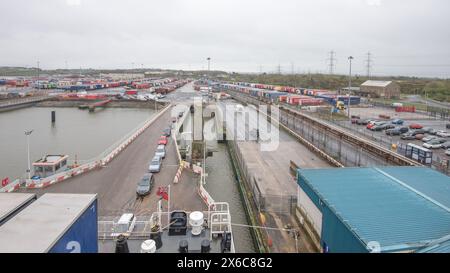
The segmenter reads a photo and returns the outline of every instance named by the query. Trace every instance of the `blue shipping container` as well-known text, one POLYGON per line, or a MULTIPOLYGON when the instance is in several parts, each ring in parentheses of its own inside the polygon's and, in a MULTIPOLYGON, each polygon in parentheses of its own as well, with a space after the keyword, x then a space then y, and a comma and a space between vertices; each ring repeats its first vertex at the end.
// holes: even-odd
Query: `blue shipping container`
POLYGON ((57 242, 49 251, 51 253, 98 253, 98 229, 97 206, 97 200, 94 201, 75 222, 69 229, 57 242))

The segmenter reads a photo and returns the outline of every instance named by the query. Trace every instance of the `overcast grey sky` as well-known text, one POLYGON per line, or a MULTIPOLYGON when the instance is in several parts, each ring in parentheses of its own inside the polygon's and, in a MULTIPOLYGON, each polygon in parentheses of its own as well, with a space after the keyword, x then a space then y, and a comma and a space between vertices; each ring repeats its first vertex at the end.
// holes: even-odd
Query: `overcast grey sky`
POLYGON ((140 67, 191 69, 207 68, 206 57, 212 57, 211 68, 229 71, 274 72, 280 63, 282 72, 291 72, 293 67, 296 72, 328 72, 327 59, 331 50, 336 52, 336 73, 348 73, 348 55, 355 56, 353 69, 355 73, 364 74, 366 54, 369 50, 373 55, 372 75, 412 75, 450 77, 450 1, 444 0, 234 0, 1 0, 0 5, 0 66, 35 66, 38 59, 43 68, 64 68, 67 64, 69 68, 123 68, 140 67))

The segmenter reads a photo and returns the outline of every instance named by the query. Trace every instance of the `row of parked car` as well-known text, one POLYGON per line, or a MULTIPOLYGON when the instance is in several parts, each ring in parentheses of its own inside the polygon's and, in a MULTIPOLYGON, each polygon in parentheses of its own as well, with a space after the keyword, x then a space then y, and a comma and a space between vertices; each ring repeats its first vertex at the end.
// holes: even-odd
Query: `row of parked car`
POLYGON ((171 135, 171 129, 172 128, 168 127, 162 131, 164 132, 159 139, 157 145, 154 155, 149 165, 148 169, 148 173, 144 174, 141 180, 138 184, 136 192, 138 197, 142 197, 147 195, 151 193, 153 186, 155 182, 154 173, 160 172, 162 166, 162 162, 166 155, 166 146, 168 143, 168 139, 171 135))
POLYGON ((352 123, 360 125, 365 125, 367 129, 374 131, 381 131, 385 130, 385 134, 392 136, 398 135, 404 140, 421 140, 424 142, 423 147, 430 149, 442 148, 446 150, 446 154, 450 156, 450 133, 444 130, 437 130, 433 128, 428 127, 424 127, 421 125, 416 123, 412 123, 407 126, 404 126, 404 121, 400 119, 394 119, 389 121, 385 120, 362 119, 356 118, 352 120, 352 123))

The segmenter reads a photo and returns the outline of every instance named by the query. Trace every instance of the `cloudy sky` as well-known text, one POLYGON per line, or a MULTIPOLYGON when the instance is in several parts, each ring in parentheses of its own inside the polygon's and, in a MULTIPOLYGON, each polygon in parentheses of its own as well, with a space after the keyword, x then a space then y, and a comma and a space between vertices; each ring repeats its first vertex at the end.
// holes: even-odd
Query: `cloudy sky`
POLYGON ((281 72, 328 72, 329 51, 336 51, 336 73, 348 73, 348 55, 354 56, 353 69, 355 73, 366 74, 367 51, 372 53, 372 75, 410 75, 450 77, 450 1, 446 0, 120 0, 1 0, 0 5, 0 66, 35 66, 38 59, 42 68, 88 68, 128 68, 135 67, 193 69, 207 69, 206 57, 211 57, 211 68, 229 71, 266 72, 275 72, 280 64, 281 72))

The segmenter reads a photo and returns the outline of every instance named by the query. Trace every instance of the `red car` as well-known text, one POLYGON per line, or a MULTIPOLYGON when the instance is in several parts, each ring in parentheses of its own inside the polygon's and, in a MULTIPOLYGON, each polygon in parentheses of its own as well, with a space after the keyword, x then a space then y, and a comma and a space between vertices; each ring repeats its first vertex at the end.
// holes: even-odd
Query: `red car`
POLYGON ((410 129, 421 129, 424 127, 422 125, 414 123, 413 123, 409 125, 410 129))
POLYGON ((158 142, 158 145, 167 145, 168 141, 167 137, 165 136, 161 136, 158 142))

